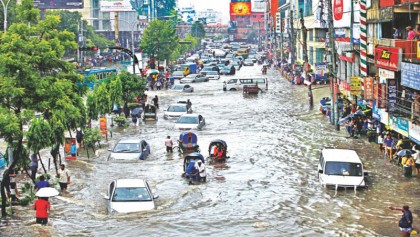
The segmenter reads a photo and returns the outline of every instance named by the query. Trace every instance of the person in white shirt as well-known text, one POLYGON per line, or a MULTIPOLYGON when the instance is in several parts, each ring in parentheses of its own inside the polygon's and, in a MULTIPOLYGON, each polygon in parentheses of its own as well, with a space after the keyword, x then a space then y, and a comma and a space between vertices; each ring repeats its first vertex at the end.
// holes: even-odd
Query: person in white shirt
POLYGON ((64 164, 61 164, 59 171, 58 169, 59 184, 62 191, 65 192, 67 191, 67 187, 69 183, 70 185, 70 174, 68 170, 66 169, 64 164))
POLYGON ((172 140, 170 136, 167 136, 167 139, 165 141, 166 151, 172 153, 173 151, 173 144, 172 140))
POLYGON ((199 173, 198 177, 199 175, 199 181, 200 181, 206 182, 206 169, 204 163, 203 164, 201 160, 199 160, 195 163, 195 167, 198 171, 199 173))

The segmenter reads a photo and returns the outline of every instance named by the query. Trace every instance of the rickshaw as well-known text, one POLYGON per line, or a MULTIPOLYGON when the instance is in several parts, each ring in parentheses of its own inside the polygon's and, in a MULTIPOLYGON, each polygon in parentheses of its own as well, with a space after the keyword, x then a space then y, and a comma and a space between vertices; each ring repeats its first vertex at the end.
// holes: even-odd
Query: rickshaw
POLYGON ((153 105, 149 104, 145 106, 143 113, 143 119, 144 121, 149 120, 156 120, 158 119, 157 114, 156 107, 153 105))
POLYGON ((183 172, 182 177, 187 178, 189 181, 190 179, 190 184, 192 184, 198 182, 206 182, 206 178, 205 177, 197 178, 197 176, 196 176, 195 180, 194 177, 196 175, 200 175, 198 173, 194 174, 192 173, 194 169, 195 165, 196 162, 201 161, 204 165, 205 161, 203 155, 197 152, 193 152, 188 154, 184 157, 183 168, 183 172))
POLYGON ((197 136, 195 133, 191 132, 182 132, 180 135, 178 142, 178 151, 182 153, 200 152, 199 147, 199 146, 197 143, 197 136))
POLYGON ((208 148, 210 161, 211 163, 216 162, 225 162, 227 158, 230 158, 227 155, 227 144, 224 140, 219 139, 213 140, 212 140, 209 145, 209 150, 208 148), (221 156, 217 155, 220 153, 218 152, 221 152, 221 156), (218 149, 217 147, 218 145, 218 149), (215 153, 216 151, 216 155, 215 153))

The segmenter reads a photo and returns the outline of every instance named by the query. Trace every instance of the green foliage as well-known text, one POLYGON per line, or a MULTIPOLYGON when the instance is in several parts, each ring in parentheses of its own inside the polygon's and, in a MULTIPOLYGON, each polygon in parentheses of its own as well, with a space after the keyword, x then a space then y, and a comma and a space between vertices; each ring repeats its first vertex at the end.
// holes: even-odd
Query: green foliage
POLYGON ((178 47, 174 50, 173 51, 171 55, 171 60, 175 60, 179 58, 187 52, 192 50, 196 48, 200 45, 200 39, 198 38, 193 37, 191 34, 189 34, 184 38, 181 40, 191 42, 190 44, 178 44, 178 47))
POLYGON ((127 106, 130 110, 140 106, 142 105, 139 103, 128 103, 127 106))
POLYGON ((87 105, 87 118, 90 119, 94 120, 98 119, 98 114, 99 114, 98 110, 96 94, 94 93, 89 93, 87 97, 86 103, 87 105))
POLYGON ((159 60, 168 60, 172 53, 173 49, 177 48, 178 44, 178 36, 176 30, 173 26, 171 21, 153 20, 155 21, 150 22, 148 26, 145 30, 141 40, 141 47, 145 53, 151 56, 151 58, 156 58, 159 60))
MULTIPOLYGON (((109 87, 109 91, 111 103, 111 107, 114 104, 121 105, 122 103, 122 97, 123 95, 121 79, 118 75, 115 79, 110 82, 109 87)), ((112 111, 112 108, 111 109, 112 111)))
POLYGON ((160 17, 172 15, 173 12, 176 6, 176 0, 156 0, 157 12, 158 17, 160 17))
POLYGON ((36 118, 32 120, 32 121, 28 131, 26 135, 27 139, 27 148, 35 153, 37 153, 42 149, 48 147, 53 144, 51 142, 52 135, 52 131, 50 126, 48 122, 40 118, 36 118))
POLYGON ((97 110, 98 114, 103 115, 104 115, 107 113, 111 112, 112 108, 111 100, 110 96, 106 83, 102 83, 95 87, 94 92, 97 103, 97 110))
POLYGON ((191 29, 191 33, 190 33, 193 37, 200 38, 200 39, 205 37, 205 31, 204 26, 201 21, 196 21, 192 24, 191 29))
POLYGON ((95 143, 101 140, 102 136, 100 129, 95 127, 96 128, 86 128, 84 131, 84 139, 83 139, 85 146, 92 148, 93 148, 95 147, 95 143))
POLYGON ((122 100, 124 104, 134 101, 136 98, 136 96, 143 96, 146 87, 147 79, 131 74, 127 72, 123 71, 122 73, 118 75, 119 79, 121 80, 122 88, 122 100))
POLYGON ((126 118, 123 116, 118 116, 114 117, 113 121, 116 122, 119 127, 121 127, 125 125, 126 123, 126 118))

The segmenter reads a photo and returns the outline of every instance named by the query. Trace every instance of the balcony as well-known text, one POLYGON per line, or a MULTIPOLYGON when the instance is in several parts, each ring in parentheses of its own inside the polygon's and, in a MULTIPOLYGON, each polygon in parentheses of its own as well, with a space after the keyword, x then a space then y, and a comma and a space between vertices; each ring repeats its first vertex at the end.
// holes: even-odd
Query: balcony
POLYGON ((417 40, 412 40, 390 39, 379 39, 378 44, 378 45, 382 46, 389 47, 401 48, 403 51, 403 61, 412 61, 413 59, 417 59, 417 40))

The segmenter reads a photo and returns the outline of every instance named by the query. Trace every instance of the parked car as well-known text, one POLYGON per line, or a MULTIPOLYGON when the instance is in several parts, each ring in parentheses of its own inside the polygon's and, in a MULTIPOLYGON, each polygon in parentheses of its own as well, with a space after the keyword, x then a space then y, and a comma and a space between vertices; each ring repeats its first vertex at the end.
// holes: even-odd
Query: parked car
POLYGON ((243 66, 254 66, 254 63, 252 59, 245 59, 243 63, 243 66))
POLYGON ((185 115, 181 115, 177 121, 176 120, 175 127, 176 129, 185 130, 195 129, 199 130, 203 128, 205 125, 205 120, 201 115, 197 114, 183 114, 185 115))
POLYGON ((187 83, 204 82, 209 81, 209 80, 206 76, 199 74, 191 74, 189 75, 184 78, 180 80, 180 83, 187 83))
POLYGON ((178 118, 182 115, 184 114, 188 114, 192 113, 192 108, 187 106, 187 104, 185 103, 178 103, 176 104, 172 104, 166 109, 164 113, 164 117, 165 119, 178 118))
POLYGON ((207 71, 206 76, 208 79, 216 80, 220 79, 220 77, 219 73, 215 71, 210 71, 212 72, 208 72, 207 71))
POLYGON ((170 89, 176 91, 181 91, 189 93, 192 93, 194 90, 195 89, 191 86, 187 84, 185 85, 181 85, 177 84, 179 85, 172 85, 174 86, 170 89))
POLYGON ((174 71, 172 74, 173 78, 176 79, 180 79, 184 78, 184 74, 183 71, 174 71))
POLYGON ((147 181, 142 179, 119 179, 111 182, 108 187, 107 193, 104 197, 107 201, 107 205, 108 213, 116 212, 121 213, 128 213, 151 210, 155 209, 155 205, 154 200, 158 198, 157 194, 154 196, 147 181))
POLYGON ((114 147, 113 149, 109 149, 110 153, 108 157, 108 160, 144 160, 147 158, 150 153, 150 146, 146 141, 139 138, 121 138, 114 147))

